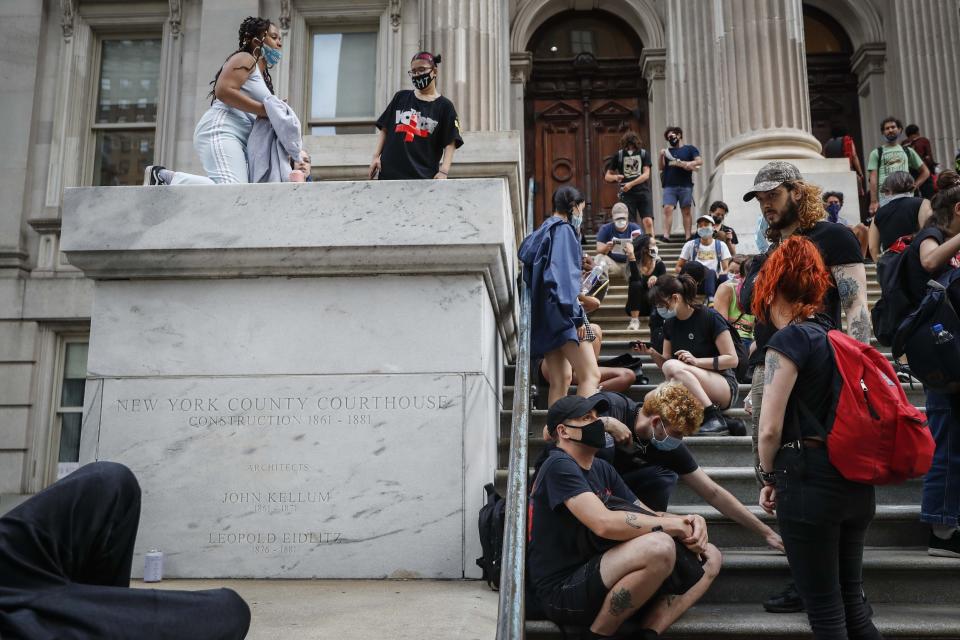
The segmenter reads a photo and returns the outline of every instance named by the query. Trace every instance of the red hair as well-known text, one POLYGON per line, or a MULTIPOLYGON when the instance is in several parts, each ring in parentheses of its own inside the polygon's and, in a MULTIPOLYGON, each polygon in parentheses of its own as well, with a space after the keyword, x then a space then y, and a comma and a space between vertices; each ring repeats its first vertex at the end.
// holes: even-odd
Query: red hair
POLYGON ((801 236, 793 236, 784 241, 773 251, 760 270, 755 284, 751 307, 752 312, 761 322, 769 323, 769 307, 779 293, 790 306, 793 320, 810 316, 822 307, 822 301, 827 291, 832 285, 829 272, 817 247, 809 240, 801 236))

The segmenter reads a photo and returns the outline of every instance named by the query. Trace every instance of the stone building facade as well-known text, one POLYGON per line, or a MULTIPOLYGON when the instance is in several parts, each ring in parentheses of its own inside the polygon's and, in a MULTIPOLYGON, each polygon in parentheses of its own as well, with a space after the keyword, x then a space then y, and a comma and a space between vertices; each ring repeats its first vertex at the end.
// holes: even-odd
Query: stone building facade
MULTIPOLYGON (((766 158, 795 158, 814 168, 832 123, 847 126, 863 156, 879 143, 879 119, 889 114, 920 125, 942 165, 951 165, 960 135, 960 39, 960 0, 6 0, 0 4, 0 46, 5 62, 0 105, 7 121, 0 150, 0 511, 69 470, 79 438, 92 284, 65 261, 58 247, 63 190, 75 186, 137 183, 145 164, 157 163, 199 173, 191 132, 206 107, 213 73, 235 47, 239 22, 249 14, 274 18, 284 35, 284 58, 273 74, 275 88, 301 115, 315 161, 314 179, 360 175, 372 149, 372 122, 395 91, 409 84, 405 74, 411 54, 422 48, 442 53, 439 88, 457 105, 463 130, 495 137, 509 131, 521 132, 524 172, 539 188, 533 210, 543 216, 548 193, 560 182, 585 187, 595 221, 608 209, 616 193, 600 179, 604 162, 625 127, 638 129, 655 155, 663 145, 662 130, 678 123, 706 161, 695 182, 698 207, 717 196, 732 202, 734 185, 766 158)), ((822 169, 826 180, 855 189, 851 174, 835 163, 822 169)), ((659 184, 654 171, 654 206, 657 211, 659 184)))

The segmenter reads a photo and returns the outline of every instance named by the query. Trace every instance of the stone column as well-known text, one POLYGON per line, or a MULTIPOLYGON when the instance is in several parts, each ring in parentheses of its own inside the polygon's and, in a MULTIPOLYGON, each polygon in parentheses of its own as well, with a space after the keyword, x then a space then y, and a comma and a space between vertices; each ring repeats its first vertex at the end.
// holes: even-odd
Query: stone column
POLYGON ((654 161, 651 174, 651 190, 652 200, 651 205, 655 214, 655 221, 661 220, 659 213, 661 205, 662 186, 660 182, 660 174, 655 160, 663 143, 661 135, 667 125, 666 118, 668 102, 666 76, 666 52, 662 49, 643 49, 640 62, 641 71, 647 83, 648 110, 650 138, 648 143, 651 156, 654 161))
POLYGON ((500 92, 508 89, 503 83, 504 69, 510 65, 503 52, 502 39, 509 39, 509 33, 503 31, 503 13, 507 11, 506 0, 490 0, 483 2, 468 0, 445 0, 441 2, 420 2, 422 48, 442 55, 438 87, 442 93, 451 99, 457 108, 462 130, 481 131, 493 131, 501 129, 505 118, 500 92))
POLYGON ((884 43, 869 43, 860 47, 854 54, 851 60, 852 71, 857 75, 861 130, 863 138, 863 149, 859 149, 862 158, 866 158, 869 154, 881 141, 879 127, 880 119, 886 116, 891 107, 887 98, 886 78, 887 48, 884 43))
MULTIPOLYGON (((695 201, 700 205, 705 205, 702 197, 714 168, 714 156, 721 146, 720 129, 718 66, 714 5, 710 3, 685 0, 666 0, 666 24, 668 48, 666 54, 666 73, 670 80, 667 84, 666 107, 670 119, 665 125, 678 125, 684 130, 684 141, 700 148, 704 164, 694 177, 695 201)), ((662 137, 663 128, 651 129, 651 136, 661 148, 665 143, 662 137)))
POLYGON ((719 81, 722 90, 720 135, 725 144, 718 150, 715 161, 718 166, 726 159, 807 158, 820 158, 821 145, 810 133, 810 117, 801 0, 719 0, 714 4, 717 40, 719 81))
POLYGON ((956 68, 960 56, 960 42, 956 36, 960 31, 960 17, 957 0, 926 0, 917 3, 891 2, 893 24, 896 25, 896 45, 899 55, 895 58, 899 67, 899 89, 905 109, 902 115, 904 124, 916 123, 933 144, 935 158, 944 166, 951 166, 956 149, 960 120, 956 105, 960 102, 960 69, 956 68))

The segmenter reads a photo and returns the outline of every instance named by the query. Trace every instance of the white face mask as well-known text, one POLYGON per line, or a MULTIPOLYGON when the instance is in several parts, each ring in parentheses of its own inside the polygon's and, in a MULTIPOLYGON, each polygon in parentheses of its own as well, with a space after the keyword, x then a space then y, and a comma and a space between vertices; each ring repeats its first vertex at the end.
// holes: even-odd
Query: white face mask
POLYGON ((651 257, 653 258, 657 258, 659 254, 659 252, 658 247, 654 246, 654 247, 649 248, 648 252, 651 257))
POLYGON ((614 224, 617 229, 620 230, 626 229, 628 225, 628 221, 624 219, 616 219, 615 221, 614 219, 614 224))

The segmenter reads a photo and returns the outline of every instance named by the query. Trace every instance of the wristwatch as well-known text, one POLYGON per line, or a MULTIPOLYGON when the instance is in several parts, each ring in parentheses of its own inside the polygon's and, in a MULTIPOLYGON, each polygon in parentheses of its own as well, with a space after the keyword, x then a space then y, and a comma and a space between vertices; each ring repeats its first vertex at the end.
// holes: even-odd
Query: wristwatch
POLYGON ((761 481, 766 485, 776 485, 776 477, 775 472, 768 472, 764 471, 761 464, 757 464, 756 469, 757 474, 761 481))

